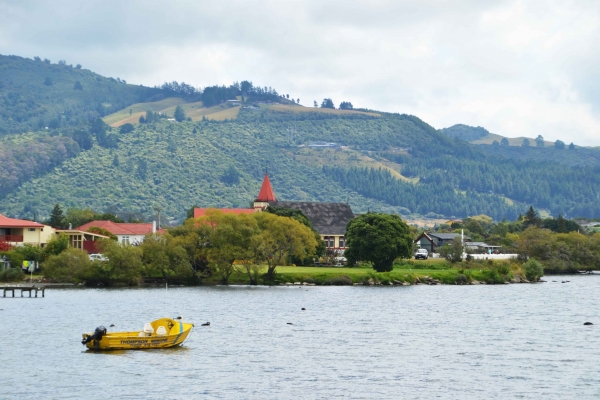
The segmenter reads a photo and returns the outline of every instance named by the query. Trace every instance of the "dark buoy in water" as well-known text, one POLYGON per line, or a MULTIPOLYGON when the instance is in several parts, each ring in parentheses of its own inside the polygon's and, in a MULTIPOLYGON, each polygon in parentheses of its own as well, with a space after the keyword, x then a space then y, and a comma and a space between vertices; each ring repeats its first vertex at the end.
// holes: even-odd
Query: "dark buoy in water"
POLYGON ((591 322, 586 322, 582 325, 586 326, 589 325, 593 325, 593 323, 591 322))
POLYGON ((110 327, 114 327, 116 325, 112 324, 111 323, 110 327))
POLYGON ((206 322, 206 323, 201 324, 201 326, 210 326, 210 322, 206 322))
POLYGON ((307 310, 305 308, 301 308, 301 310, 307 310))
POLYGON ((290 322, 286 323, 289 325, 293 325, 294 324, 290 322))

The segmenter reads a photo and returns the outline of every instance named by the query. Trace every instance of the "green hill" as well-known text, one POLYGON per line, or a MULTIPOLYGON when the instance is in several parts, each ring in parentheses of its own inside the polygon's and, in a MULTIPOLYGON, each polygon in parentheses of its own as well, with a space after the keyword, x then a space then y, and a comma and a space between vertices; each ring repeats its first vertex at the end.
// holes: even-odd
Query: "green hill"
MULTIPOLYGON (((437 218, 464 217, 483 213, 498 219, 513 219, 531 204, 554 215, 600 217, 600 169, 592 149, 525 148, 510 146, 474 145, 435 129, 414 116, 362 110, 342 110, 302 107, 284 98, 271 88, 252 88, 242 93, 242 85, 214 86, 200 91, 185 85, 168 84, 158 89, 127 85, 76 68, 17 58, 3 57, 11 62, 21 62, 29 68, 30 80, 40 81, 52 69, 66 82, 71 73, 89 75, 90 81, 78 79, 84 88, 94 80, 99 85, 93 100, 84 101, 80 90, 71 90, 68 83, 51 95, 52 101, 41 99, 42 109, 73 109, 75 117, 57 127, 26 133, 39 116, 22 119, 21 123, 2 121, 16 134, 5 135, 0 144, 0 160, 5 167, 0 173, 0 213, 26 218, 47 216, 54 204, 59 203, 64 207, 89 207, 99 212, 140 213, 149 219, 160 206, 163 215, 181 221, 191 206, 246 207, 258 192, 265 170, 269 171, 277 197, 282 200, 331 201, 349 202, 356 213, 374 210, 399 213, 404 216, 437 218), (178 105, 187 113, 183 122, 168 121, 178 105), (137 123, 150 110, 154 116, 145 123, 137 123), (97 110, 98 98, 105 96, 102 114, 97 110), (246 98, 243 105, 225 103, 230 99, 239 99, 246 98), (122 91, 110 98, 115 87, 122 91), (103 115, 107 126, 95 117, 103 115)), ((31 86, 12 84, 11 89, 0 93, 27 98, 31 86)), ((14 64, 8 78, 2 74, 4 80, 15 82, 20 75, 19 64, 14 64)))
POLYGON ((88 70, 61 62, 56 64, 39 60, 32 60, 16 56, 0 56, 0 135, 11 133, 19 133, 38 130, 48 127, 54 128, 87 125, 94 119, 114 112, 134 103, 162 98, 164 94, 162 90, 127 84, 123 80, 103 77, 88 70))

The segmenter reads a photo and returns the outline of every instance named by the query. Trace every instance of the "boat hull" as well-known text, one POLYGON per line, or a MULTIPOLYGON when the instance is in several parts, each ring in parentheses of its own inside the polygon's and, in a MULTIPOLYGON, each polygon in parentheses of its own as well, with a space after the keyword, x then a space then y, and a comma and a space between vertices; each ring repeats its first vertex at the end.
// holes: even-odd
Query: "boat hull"
MULTIPOLYGON (((88 349, 99 350, 116 350, 139 349, 156 349, 173 347, 181 345, 187 338, 191 332, 194 326, 193 324, 165 318, 150 323, 154 327, 154 332, 149 334, 143 331, 119 332, 109 332, 102 336, 101 340, 92 340, 85 344, 88 349), (166 328, 166 334, 160 335, 155 333, 161 325, 166 328)), ((82 338, 86 339, 92 333, 85 333, 82 338)))

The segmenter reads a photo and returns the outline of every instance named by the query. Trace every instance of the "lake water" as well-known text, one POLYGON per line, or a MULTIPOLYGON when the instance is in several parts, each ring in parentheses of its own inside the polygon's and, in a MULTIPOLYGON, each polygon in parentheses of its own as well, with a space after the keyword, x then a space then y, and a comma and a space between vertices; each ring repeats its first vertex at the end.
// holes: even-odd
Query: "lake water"
POLYGON ((47 289, 45 298, 0 298, 0 398, 79 398, 94 399, 127 398, 172 399, 184 398, 271 399, 298 398, 322 399, 341 398, 471 399, 509 398, 579 399, 600 397, 600 275, 592 276, 546 277, 547 283, 531 285, 465 286, 352 287, 205 287, 157 289, 47 289), (197 326, 182 348, 98 353, 88 351, 80 344, 81 334, 98 326, 115 324, 115 330, 141 329, 144 323, 160 317, 181 315, 197 326), (582 326, 585 321, 595 322, 595 326, 582 326), (199 326, 209 320, 211 327, 199 326))

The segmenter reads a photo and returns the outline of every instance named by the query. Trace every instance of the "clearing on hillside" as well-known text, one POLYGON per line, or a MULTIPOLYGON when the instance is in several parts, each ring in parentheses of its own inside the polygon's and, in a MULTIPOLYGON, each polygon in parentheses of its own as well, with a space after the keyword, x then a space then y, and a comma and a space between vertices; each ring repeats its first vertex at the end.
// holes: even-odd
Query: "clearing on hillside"
POLYGON ((307 112, 319 113, 334 114, 343 115, 360 114, 372 116, 376 117, 380 117, 382 115, 374 112, 368 112, 352 110, 345 110, 324 108, 310 107, 305 107, 297 105, 274 104, 267 106, 267 108, 274 111, 289 112, 294 112, 298 113, 307 112))

